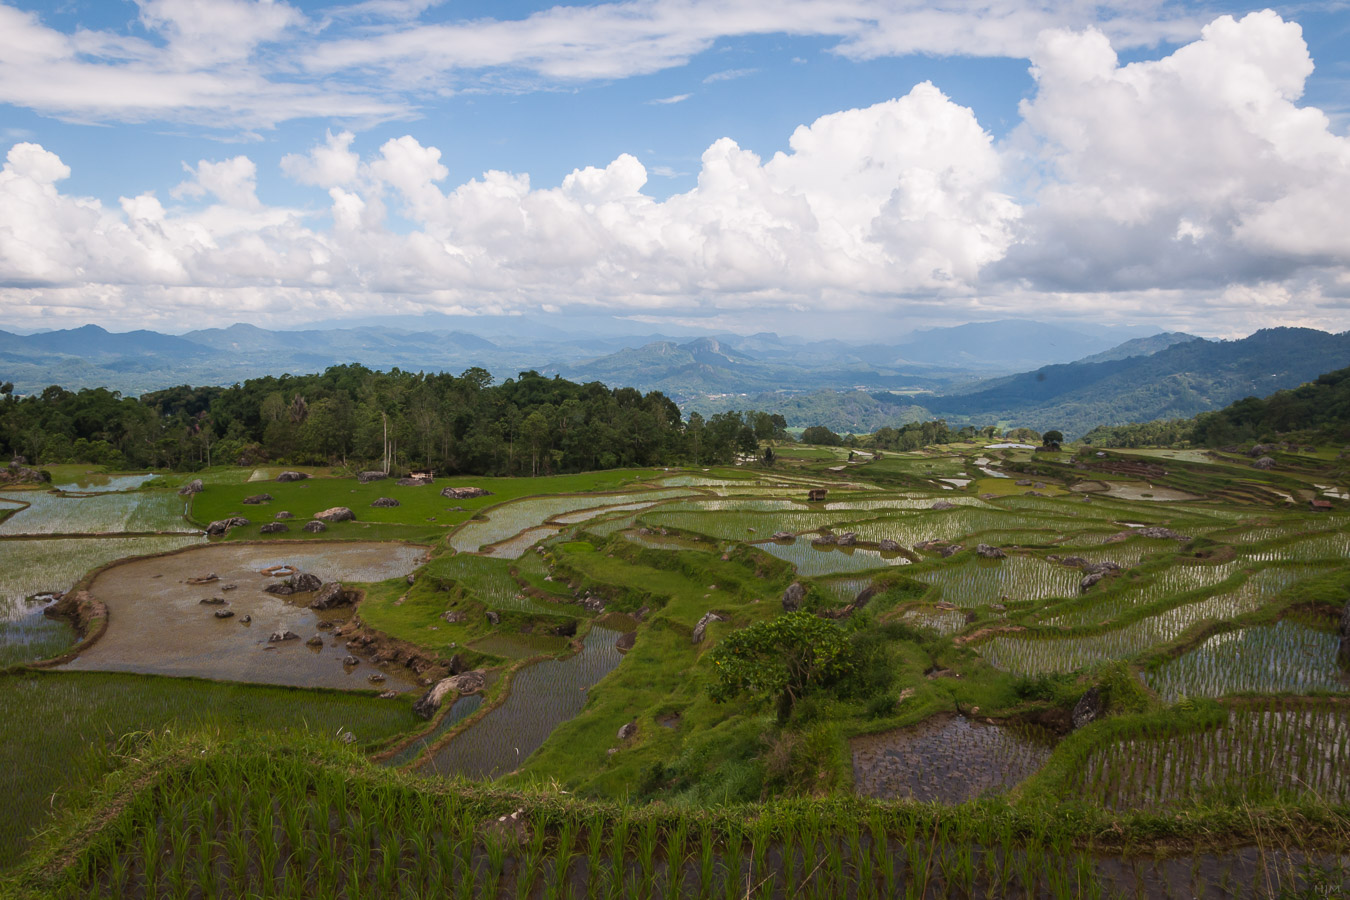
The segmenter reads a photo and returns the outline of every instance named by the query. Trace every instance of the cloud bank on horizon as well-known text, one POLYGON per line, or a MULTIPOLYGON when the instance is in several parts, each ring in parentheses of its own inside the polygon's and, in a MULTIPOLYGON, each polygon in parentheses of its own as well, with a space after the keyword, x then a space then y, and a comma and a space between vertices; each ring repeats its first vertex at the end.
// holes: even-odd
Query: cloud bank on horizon
MULTIPOLYGON (((139 0, 135 27, 54 26, 36 11, 0 4, 0 103, 32 124, 12 129, 0 179, 0 314, 11 329, 98 324, 171 330, 244 321, 274 325, 386 312, 504 313, 604 311, 657 323, 702 321, 788 330, 794 313, 889 316, 926 324, 1029 315, 1234 334, 1277 323, 1350 328, 1350 139, 1326 112, 1301 100, 1315 67, 1301 26, 1271 10, 1198 22, 1173 3, 988 2, 649 0, 545 9, 518 19, 439 19, 436 0, 373 0, 316 12, 275 0, 139 0), (560 104, 597 86, 680 71, 733 38, 824 40, 822 52, 849 62, 917 54, 1028 59, 1031 85, 1004 124, 984 121, 929 79, 890 99, 820 115, 792 130, 783 150, 760 156, 729 135, 712 141, 690 165, 695 182, 669 194, 649 182, 674 171, 626 151, 577 168, 555 185, 534 185, 528 172, 493 169, 455 184, 443 151, 424 135, 445 97, 542 94, 560 104), (208 136, 154 186, 94 180, 43 142, 47 122, 66 140, 97 142, 110 129, 153 144, 170 128, 208 136), (228 152, 220 137, 259 140, 269 152, 228 152), (393 128, 402 133, 358 151, 365 136, 393 128)), ((689 95, 755 80, 759 67, 736 65, 685 80, 690 90, 640 101, 650 111, 686 106, 689 95)))

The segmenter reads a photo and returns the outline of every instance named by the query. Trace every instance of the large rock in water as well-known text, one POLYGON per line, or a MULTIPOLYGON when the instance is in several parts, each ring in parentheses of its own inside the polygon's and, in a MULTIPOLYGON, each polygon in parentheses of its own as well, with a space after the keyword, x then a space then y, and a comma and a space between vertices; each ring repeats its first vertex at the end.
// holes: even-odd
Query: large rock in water
POLYGON ((332 523, 355 520, 355 515, 348 507, 334 507, 315 514, 314 519, 322 521, 332 523))
POLYGON ((283 483, 299 481, 307 479, 310 476, 306 473, 291 471, 286 471, 279 474, 276 480, 283 483))
POLYGON ((210 523, 206 529, 207 534, 216 536, 225 534, 230 528, 247 526, 252 523, 246 518, 242 517, 233 517, 225 519, 219 520, 210 523))
POLYGON ((985 544, 981 543, 977 545, 976 551, 977 555, 984 558, 995 559, 1005 558, 1005 552, 998 548, 985 544))
POLYGON ((317 610, 326 610, 352 603, 352 593, 346 590, 340 582, 333 582, 322 585, 318 590, 315 597, 309 604, 309 608, 317 610))
POLYGON ((282 582, 269 585, 263 591, 280 596, 287 596, 297 593, 302 593, 316 591, 322 587, 321 579, 317 576, 309 573, 303 573, 291 577, 282 582))
POLYGON ((485 685, 485 672, 480 669, 442 679, 413 704, 413 712, 425 719, 431 719, 440 707, 446 695, 452 692, 462 694, 472 694, 482 690, 485 685))
POLYGON ((806 590, 805 586, 798 582, 794 582, 785 590, 782 599, 782 603, 783 609, 787 612, 795 611, 799 609, 806 596, 806 590))
POLYGON ((178 490, 179 495, 191 495, 203 491, 204 485, 202 479, 194 479, 178 490))
POLYGON ((1104 704, 1100 690, 1097 686, 1093 686, 1079 699, 1072 712, 1072 720, 1074 728, 1080 728, 1100 718, 1105 710, 1104 704))

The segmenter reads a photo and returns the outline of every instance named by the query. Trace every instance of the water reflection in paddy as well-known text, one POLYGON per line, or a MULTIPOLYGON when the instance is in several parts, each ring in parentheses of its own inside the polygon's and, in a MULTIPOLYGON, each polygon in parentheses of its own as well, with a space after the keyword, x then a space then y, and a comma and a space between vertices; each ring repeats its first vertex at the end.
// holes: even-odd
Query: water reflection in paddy
POLYGON ((621 632, 594 625, 587 634, 581 651, 563 660, 548 659, 525 668, 514 677, 506 700, 443 747, 417 771, 425 775, 458 774, 480 778, 494 778, 514 770, 528 758, 559 725, 577 715, 585 706, 589 689, 617 666, 622 656, 614 646, 621 632))
POLYGON ((76 479, 75 481, 51 485, 54 490, 69 492, 92 493, 103 493, 135 490, 156 477, 153 473, 125 475, 110 475, 98 473, 90 473, 76 479))
MULTIPOLYGON (((378 670, 367 661, 350 668, 342 664, 349 651, 330 631, 319 630, 320 620, 346 621, 350 608, 319 613, 306 607, 312 595, 296 595, 295 601, 262 592, 263 588, 277 580, 260 574, 265 567, 286 563, 327 581, 374 582, 405 575, 415 569, 426 552, 422 547, 389 543, 316 542, 300 544, 241 545, 222 544, 112 567, 94 578, 89 591, 109 606, 109 626, 105 636, 65 668, 86 670, 127 671, 312 687, 372 689, 368 676, 378 670), (269 644, 269 635, 290 630, 300 639, 269 644), (186 581, 212 572, 220 580, 195 587, 186 581), (200 604, 203 598, 225 598, 226 606, 200 604), (322 637, 323 647, 308 647, 305 642, 316 634, 322 637), (218 619, 213 613, 224 608, 236 613, 232 618, 218 619), (233 591, 220 590, 226 584, 238 585, 233 591)), ((404 690, 415 687, 405 669, 390 668, 383 688, 404 690)))
POLYGON ((993 725, 959 716, 938 716, 916 726, 852 739, 851 744, 856 792, 881 799, 911 798, 925 802, 959 803, 988 793, 1009 789, 1039 769, 1050 756, 1054 742, 1049 732, 1028 726, 1003 726, 993 725))

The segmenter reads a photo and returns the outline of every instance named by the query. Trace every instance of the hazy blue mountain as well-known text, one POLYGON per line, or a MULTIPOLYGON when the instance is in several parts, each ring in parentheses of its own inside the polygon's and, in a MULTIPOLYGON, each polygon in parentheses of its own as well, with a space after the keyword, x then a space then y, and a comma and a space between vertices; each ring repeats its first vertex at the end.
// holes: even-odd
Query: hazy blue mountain
POLYGON ((1012 376, 982 382, 946 396, 927 398, 926 406, 934 413, 965 421, 1005 421, 1038 429, 1058 428, 1068 434, 1080 434, 1097 425, 1129 423, 1190 416, 1221 407, 1248 396, 1260 397, 1313 380, 1320 374, 1350 365, 1350 333, 1332 334, 1305 328, 1276 328, 1259 331, 1246 338, 1233 341, 1196 340, 1179 343, 1148 356, 1050 366, 1012 376))
POLYGON ((1151 355, 1174 345, 1200 339, 1196 336, 1181 332, 1158 333, 1148 337, 1130 340, 1103 352, 1091 355, 1075 361, 1081 363, 1105 362, 1134 357, 1151 355))

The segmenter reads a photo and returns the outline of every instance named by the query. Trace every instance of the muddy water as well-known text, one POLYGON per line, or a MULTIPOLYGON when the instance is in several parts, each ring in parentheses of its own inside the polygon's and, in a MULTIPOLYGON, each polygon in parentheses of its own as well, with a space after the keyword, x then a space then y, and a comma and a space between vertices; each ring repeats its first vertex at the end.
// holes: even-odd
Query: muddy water
MULTIPOLYGON (((383 543, 313 543, 262 546, 219 544, 164 557, 128 563, 110 568, 96 577, 89 590, 110 608, 107 634, 65 668, 83 670, 126 671, 311 687, 370 689, 378 687, 367 680, 378 669, 356 652, 361 664, 349 668, 342 663, 350 653, 331 630, 320 630, 319 621, 341 622, 350 617, 350 607, 321 613, 306 608, 313 595, 299 594, 290 599, 265 593, 262 589, 278 580, 260 574, 263 568, 286 563, 327 581, 368 582, 403 576, 415 569, 426 551, 421 547, 383 543), (187 579, 215 572, 220 580, 206 585, 189 585, 187 579), (269 635, 290 630, 300 639, 269 644, 269 635), (203 598, 225 598, 226 605, 201 605, 203 598), (324 646, 311 648, 305 642, 319 634, 324 646), (213 613, 226 608, 236 614, 220 620, 213 613), (233 591, 220 590, 226 584, 238 585, 233 591)), ((409 690, 415 687, 405 669, 394 666, 384 671, 387 680, 379 689, 409 690)))
POLYGON ((514 677, 506 700, 443 747, 417 771, 424 775, 461 774, 478 778, 494 778, 516 769, 543 743, 557 726, 577 715, 585 705, 589 689, 617 666, 622 657, 613 645, 622 632, 593 625, 587 634, 581 651, 564 660, 549 659, 525 668, 514 677))
POLYGON ((916 726, 852 739, 851 744, 856 793, 882 799, 910 798, 925 802, 957 803, 1013 787, 1040 768, 1051 754, 1055 742, 1048 732, 1028 727, 991 725, 959 715, 934 717, 916 726))

